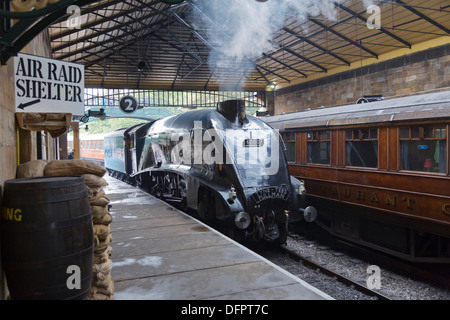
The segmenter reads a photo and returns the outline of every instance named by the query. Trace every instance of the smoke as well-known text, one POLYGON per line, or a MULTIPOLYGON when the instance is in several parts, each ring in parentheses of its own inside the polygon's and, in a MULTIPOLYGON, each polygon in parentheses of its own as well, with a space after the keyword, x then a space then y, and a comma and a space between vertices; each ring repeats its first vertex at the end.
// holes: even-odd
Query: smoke
POLYGON ((220 84, 220 90, 240 90, 245 84, 246 78, 255 68, 254 60, 266 52, 277 49, 277 45, 273 41, 275 35, 283 26, 286 19, 294 19, 301 24, 307 21, 308 17, 316 17, 321 16, 326 19, 337 20, 337 9, 334 4, 344 0, 269 0, 265 2, 259 2, 255 0, 199 0, 191 2, 198 9, 195 14, 194 27, 198 30, 206 31, 208 41, 214 48, 211 52, 208 62, 213 76, 220 84), (230 81, 230 74, 240 75, 240 83, 230 81))

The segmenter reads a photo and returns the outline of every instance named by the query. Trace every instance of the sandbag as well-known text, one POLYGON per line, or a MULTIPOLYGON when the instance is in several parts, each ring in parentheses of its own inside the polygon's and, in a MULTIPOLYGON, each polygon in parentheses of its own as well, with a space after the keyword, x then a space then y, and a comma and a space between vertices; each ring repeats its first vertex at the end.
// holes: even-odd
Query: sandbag
POLYGON ((104 178, 97 176, 99 175, 89 174, 84 174, 85 182, 86 186, 87 186, 93 189, 99 189, 104 187, 108 185, 108 184, 104 178))
POLYGON ((91 209, 93 221, 94 224, 97 224, 97 221, 102 221, 103 217, 108 213, 108 209, 107 207, 95 206, 91 206, 91 209))
POLYGON ((109 234, 106 238, 105 240, 100 241, 98 245, 96 245, 94 249, 94 253, 99 253, 105 251, 109 246, 112 241, 112 234, 109 234))
POLYGON ((90 198, 90 205, 94 205, 104 207, 106 207, 110 202, 107 197, 101 196, 99 197, 95 197, 94 200, 91 200, 90 198))
POLYGON ((112 261, 113 260, 109 259, 105 262, 100 264, 94 264, 93 267, 93 279, 97 281, 103 281, 106 279, 107 275, 111 273, 112 267, 112 261))
POLYGON ((44 176, 44 170, 49 161, 46 160, 34 160, 21 164, 17 167, 16 176, 18 178, 39 177, 44 176))
POLYGON ((107 236, 111 233, 111 225, 94 224, 93 229, 94 227, 94 236, 98 237, 101 240, 105 240, 107 236))
POLYGON ((102 177, 106 173, 106 169, 95 163, 87 160, 74 159, 70 160, 54 160, 49 162, 45 168, 44 173, 45 176, 53 176, 76 175, 93 174, 102 177))
POLYGON ((112 221, 112 217, 110 213, 108 212, 102 217, 104 218, 98 219, 94 219, 96 220, 92 222, 95 224, 100 224, 107 225, 111 223, 112 221))
POLYGON ((111 257, 113 252, 113 250, 111 246, 107 246, 109 247, 107 249, 103 251, 98 253, 94 253, 94 264, 101 264, 108 261, 111 257))
POLYGON ((92 285, 97 287, 108 288, 109 285, 112 280, 111 275, 111 273, 110 273, 106 275, 105 276, 103 280, 94 279, 93 277, 92 281, 92 285))
POLYGON ((107 236, 111 231, 111 225, 105 225, 95 224, 94 227, 94 234, 98 236, 102 240, 106 238, 107 236))
POLYGON ((104 193, 103 188, 92 188, 87 185, 85 185, 86 189, 88 192, 89 199, 93 199, 97 197, 99 194, 104 193))
POLYGON ((97 200, 102 197, 108 200, 108 204, 110 200, 110 199, 105 193, 103 189, 102 189, 99 191, 94 195, 93 196, 93 192, 90 196, 89 194, 89 201, 92 202, 93 202, 97 200))
POLYGON ((97 293, 91 293, 89 297, 90 300, 113 300, 114 298, 114 296, 112 295, 106 295, 101 293, 95 292, 97 293))
POLYGON ((109 296, 113 295, 114 291, 114 282, 112 281, 110 281, 107 287, 95 286, 96 285, 91 286, 91 293, 92 295, 101 294, 109 296))

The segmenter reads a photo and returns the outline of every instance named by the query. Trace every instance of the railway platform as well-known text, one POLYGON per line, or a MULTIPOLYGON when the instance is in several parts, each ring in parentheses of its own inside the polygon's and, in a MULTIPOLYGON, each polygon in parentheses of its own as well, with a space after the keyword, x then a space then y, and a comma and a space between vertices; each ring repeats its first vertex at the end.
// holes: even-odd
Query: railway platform
POLYGON ((113 240, 111 244, 113 251, 112 257, 113 265, 111 273, 114 284, 114 300, 297 300, 327 300, 331 297, 251 251, 179 210, 139 189, 113 178, 104 176, 109 184, 104 190, 112 202, 110 212, 113 218, 111 229, 113 240))

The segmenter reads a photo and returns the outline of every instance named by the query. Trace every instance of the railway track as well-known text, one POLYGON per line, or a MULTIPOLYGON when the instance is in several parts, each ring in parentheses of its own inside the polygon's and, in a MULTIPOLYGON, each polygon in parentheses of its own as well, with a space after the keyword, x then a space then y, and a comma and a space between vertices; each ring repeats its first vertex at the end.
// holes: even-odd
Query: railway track
POLYGON ((308 258, 291 249, 286 246, 281 246, 280 248, 283 253, 287 255, 291 258, 298 262, 302 262, 306 266, 315 270, 319 270, 323 274, 335 279, 340 282, 370 297, 374 297, 380 300, 390 300, 392 299, 376 291, 372 290, 361 284, 343 275, 329 269, 320 264, 315 262, 308 258))
POLYGON ((257 253, 334 298, 338 300, 450 300, 450 291, 427 281, 414 279, 409 273, 394 271, 384 264, 380 264, 372 256, 368 259, 339 249, 331 244, 325 244, 321 241, 313 240, 308 237, 292 235, 294 237, 288 237, 287 244, 280 247, 265 247, 253 248, 257 253), (372 290, 366 286, 368 278, 375 273, 368 272, 374 267, 379 267, 379 289, 372 290))

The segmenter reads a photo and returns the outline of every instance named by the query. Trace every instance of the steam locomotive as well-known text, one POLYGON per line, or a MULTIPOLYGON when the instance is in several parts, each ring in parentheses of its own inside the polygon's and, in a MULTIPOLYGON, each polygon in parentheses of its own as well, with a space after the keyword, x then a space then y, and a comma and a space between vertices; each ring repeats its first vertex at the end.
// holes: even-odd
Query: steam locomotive
POLYGON ((288 167, 283 148, 283 143, 277 131, 259 119, 245 114, 244 100, 228 100, 218 104, 215 110, 197 110, 119 130, 105 137, 105 165, 109 174, 135 185, 185 210, 195 211, 202 220, 218 224, 231 237, 239 241, 268 241, 274 243, 285 243, 288 232, 288 223, 304 219, 313 220, 316 214, 314 207, 304 208, 306 191, 303 182, 289 175, 288 167))

